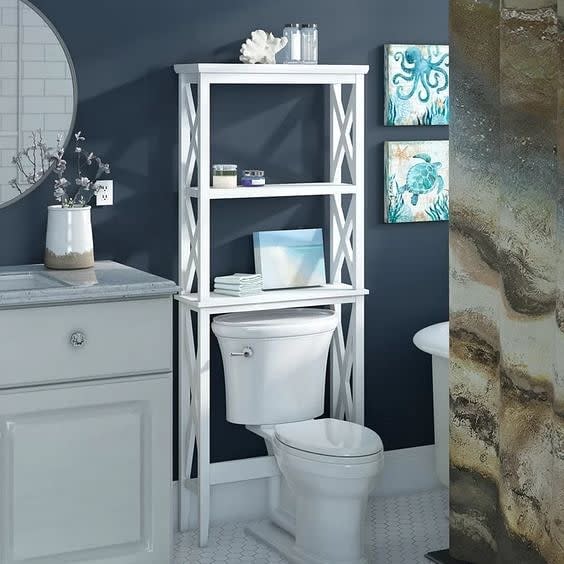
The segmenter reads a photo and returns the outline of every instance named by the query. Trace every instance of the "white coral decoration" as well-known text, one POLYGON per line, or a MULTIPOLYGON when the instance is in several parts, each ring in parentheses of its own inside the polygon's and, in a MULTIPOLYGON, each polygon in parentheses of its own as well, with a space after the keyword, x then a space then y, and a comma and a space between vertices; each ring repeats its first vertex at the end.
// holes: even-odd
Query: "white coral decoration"
POLYGON ((275 37, 272 33, 267 33, 263 30, 256 30, 251 33, 251 37, 242 44, 240 52, 241 52, 240 61, 244 63, 253 64, 257 63, 266 64, 276 64, 275 55, 287 45, 287 37, 279 38, 275 37))

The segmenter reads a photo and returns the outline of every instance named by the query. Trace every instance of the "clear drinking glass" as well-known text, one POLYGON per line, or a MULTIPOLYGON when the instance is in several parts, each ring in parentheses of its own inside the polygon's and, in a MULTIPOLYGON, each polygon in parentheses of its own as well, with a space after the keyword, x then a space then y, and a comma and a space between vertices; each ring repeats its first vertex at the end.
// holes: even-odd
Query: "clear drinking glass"
POLYGON ((318 63, 318 29, 317 24, 302 24, 300 29, 301 33, 301 59, 303 63, 316 64, 318 63))
POLYGON ((289 40, 283 52, 283 63, 300 63, 302 59, 301 24, 295 23, 297 24, 286 24, 283 31, 283 35, 289 40))

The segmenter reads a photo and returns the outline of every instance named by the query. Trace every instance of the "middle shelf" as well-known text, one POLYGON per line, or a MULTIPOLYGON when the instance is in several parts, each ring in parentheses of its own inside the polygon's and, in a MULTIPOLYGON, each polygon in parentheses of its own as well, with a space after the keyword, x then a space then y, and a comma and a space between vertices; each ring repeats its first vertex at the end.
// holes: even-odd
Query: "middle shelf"
POLYGON ((326 305, 351 302, 357 297, 364 296, 370 293, 365 288, 357 289, 347 284, 340 283, 338 284, 329 284, 319 287, 301 288, 264 291, 254 295, 239 297, 228 296, 211 292, 208 298, 200 300, 198 294, 182 294, 175 296, 177 300, 194 310, 206 309, 210 314, 234 311, 246 311, 292 307, 303 307, 319 305, 326 305))
MULTIPOLYGON (((219 188, 210 187, 208 193, 210 199, 264 198, 275 197, 310 196, 351 194, 355 193, 357 189, 356 185, 348 183, 313 182, 307 183, 268 184, 264 186, 255 187, 219 188)), ((192 197, 197 198, 201 195, 198 187, 190 187, 187 193, 192 197)))

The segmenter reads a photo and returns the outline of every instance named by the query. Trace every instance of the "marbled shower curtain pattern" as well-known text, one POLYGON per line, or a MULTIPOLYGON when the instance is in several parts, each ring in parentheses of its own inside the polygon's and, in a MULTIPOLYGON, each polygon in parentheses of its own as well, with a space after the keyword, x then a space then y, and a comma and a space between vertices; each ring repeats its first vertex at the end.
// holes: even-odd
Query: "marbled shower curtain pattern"
POLYGON ((451 369, 450 382, 451 424, 450 554, 457 559, 478 564, 564 564, 564 132, 564 63, 563 30, 564 0, 520 0, 451 0, 451 160, 450 205, 451 369))

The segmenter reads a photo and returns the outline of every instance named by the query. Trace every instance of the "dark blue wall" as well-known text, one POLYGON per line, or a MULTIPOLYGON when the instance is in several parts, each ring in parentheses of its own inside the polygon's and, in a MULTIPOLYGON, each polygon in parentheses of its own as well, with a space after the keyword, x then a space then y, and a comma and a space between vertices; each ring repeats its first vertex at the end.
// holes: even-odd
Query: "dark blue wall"
MULTIPOLYGON (((68 45, 76 67, 79 88, 78 125, 86 134, 91 146, 111 163, 115 186, 115 206, 92 211, 97 259, 113 259, 170 278, 176 278, 177 226, 177 82, 170 65, 180 62, 234 61, 241 41, 251 30, 260 27, 278 32, 286 21, 318 22, 320 29, 320 63, 370 64, 366 93, 366 284, 372 293, 366 302, 366 423, 381 435, 387 450, 433 443, 432 398, 430 359, 411 345, 412 334, 424 325, 448 319, 447 223, 398 225, 383 225, 383 140, 447 139, 447 128, 383 128, 383 44, 390 42, 448 42, 448 0, 397 0, 393 2, 318 0, 251 1, 135 0, 33 0, 53 22, 68 45)), ((264 167, 272 181, 322 180, 325 163, 324 95, 316 87, 226 87, 213 92, 212 160, 236 162, 242 167, 264 167)), ((325 217, 323 199, 292 199, 213 203, 213 275, 253 268, 249 235, 253 230, 321 226, 325 217)), ((47 206, 51 201, 51 181, 0 213, 0 265, 41 262, 47 206)), ((243 428, 226 423, 219 357, 214 349, 212 459, 222 460, 263 454, 261 441, 243 428)))

